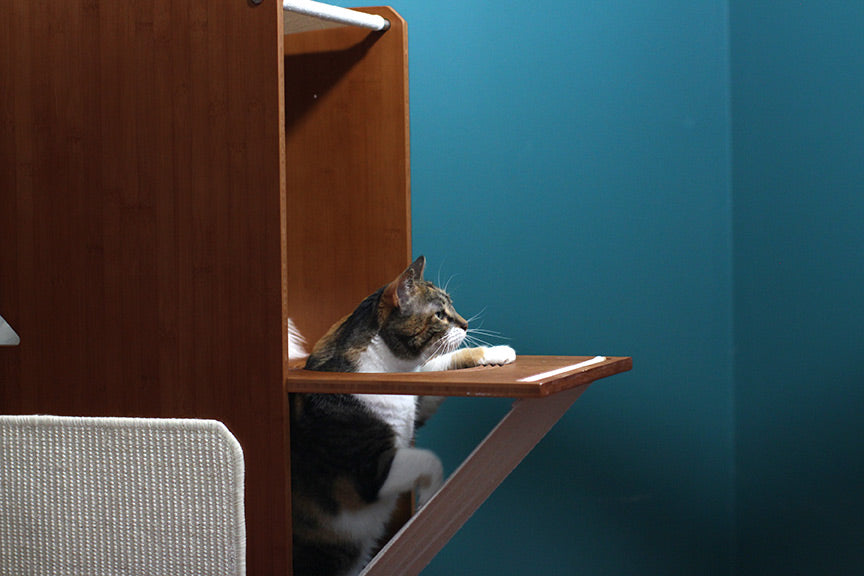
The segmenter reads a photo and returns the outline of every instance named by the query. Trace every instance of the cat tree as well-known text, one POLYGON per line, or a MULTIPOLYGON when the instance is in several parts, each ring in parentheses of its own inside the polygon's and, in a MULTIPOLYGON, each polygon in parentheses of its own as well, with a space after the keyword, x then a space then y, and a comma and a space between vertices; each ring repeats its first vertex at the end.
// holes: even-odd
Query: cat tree
POLYGON ((428 505, 410 521, 368 569, 369 574, 414 574, 425 564, 593 380, 631 369, 630 358, 519 357, 514 365, 435 374, 311 374, 291 366, 286 350, 288 316, 313 341, 364 297, 397 274, 411 261, 406 26, 389 8, 362 9, 389 22, 386 32, 321 23, 320 18, 284 16, 282 5, 269 0, 108 3, 75 0, 43 4, 14 0, 0 15, 0 235, 0 313, 20 337, 20 345, 0 347, 0 411, 7 414, 47 413, 61 415, 213 418, 223 421, 239 440, 246 454, 248 565, 250 574, 289 574, 291 558, 287 391, 306 391, 516 397, 512 411, 428 505))

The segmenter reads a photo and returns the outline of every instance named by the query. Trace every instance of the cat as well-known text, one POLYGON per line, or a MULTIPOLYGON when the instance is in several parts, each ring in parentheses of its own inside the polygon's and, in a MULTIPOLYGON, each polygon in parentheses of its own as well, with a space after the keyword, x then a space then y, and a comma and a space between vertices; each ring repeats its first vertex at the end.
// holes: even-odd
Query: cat
MULTIPOLYGON (((443 466, 434 452, 412 447, 414 433, 437 409, 443 398, 398 395, 334 394, 290 394, 290 426, 294 575, 299 576, 349 576, 360 572, 382 539, 399 495, 416 489, 418 507, 425 505, 443 482, 443 466)), ((515 351, 509 346, 460 348, 467 335, 468 322, 456 312, 448 293, 422 278, 426 259, 421 255, 398 277, 362 301, 355 311, 338 322, 316 343, 305 364, 308 370, 350 372, 387 372, 430 371, 509 363, 515 360, 515 351)), ((299 335, 292 329, 290 342, 299 347, 299 335)))

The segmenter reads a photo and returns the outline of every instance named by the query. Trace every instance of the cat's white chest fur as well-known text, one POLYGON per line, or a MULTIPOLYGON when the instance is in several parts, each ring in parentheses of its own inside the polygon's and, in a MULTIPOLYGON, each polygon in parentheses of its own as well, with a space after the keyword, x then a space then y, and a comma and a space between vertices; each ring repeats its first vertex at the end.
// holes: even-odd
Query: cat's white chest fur
POLYGON ((397 437, 396 442, 396 447, 404 447, 409 446, 413 438, 416 413, 416 396, 404 395, 390 395, 358 394, 354 396, 381 419, 389 424, 395 432, 397 437))
MULTIPOLYGON (((397 447, 409 446, 414 433, 414 425, 416 414, 416 396, 402 395, 381 395, 359 394, 355 396, 374 413, 394 429, 397 436, 397 447)), ((411 372, 417 369, 416 362, 399 358, 395 356, 387 345, 379 336, 375 336, 360 356, 358 360, 358 372, 411 372)))

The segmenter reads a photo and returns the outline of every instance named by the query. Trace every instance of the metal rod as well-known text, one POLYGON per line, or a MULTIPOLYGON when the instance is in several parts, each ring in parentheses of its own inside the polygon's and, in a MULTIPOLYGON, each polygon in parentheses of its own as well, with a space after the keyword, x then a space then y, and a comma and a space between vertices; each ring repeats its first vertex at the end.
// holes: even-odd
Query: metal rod
POLYGON ((389 21, 379 15, 370 14, 327 4, 311 0, 283 0, 283 9, 289 11, 329 21, 381 31, 388 29, 390 25, 389 21))

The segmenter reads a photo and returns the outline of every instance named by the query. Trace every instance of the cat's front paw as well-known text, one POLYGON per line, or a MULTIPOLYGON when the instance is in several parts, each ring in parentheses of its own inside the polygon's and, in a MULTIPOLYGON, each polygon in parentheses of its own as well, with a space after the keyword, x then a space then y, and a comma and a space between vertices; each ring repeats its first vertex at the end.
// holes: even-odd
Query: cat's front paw
POLYGON ((514 362, 516 358, 515 350, 512 347, 504 345, 488 347, 483 349, 483 355, 479 363, 482 365, 499 365, 508 364, 514 362))

